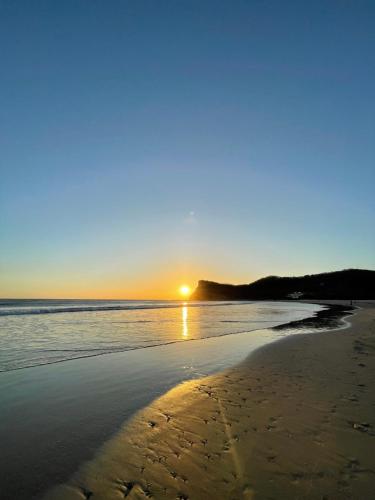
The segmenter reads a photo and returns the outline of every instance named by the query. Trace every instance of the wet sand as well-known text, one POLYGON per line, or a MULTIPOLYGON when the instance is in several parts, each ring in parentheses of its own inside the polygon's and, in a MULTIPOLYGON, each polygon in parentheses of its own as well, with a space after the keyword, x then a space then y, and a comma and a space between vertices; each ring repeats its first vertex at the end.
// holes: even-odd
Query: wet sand
POLYGON ((375 377, 375 308, 370 303, 350 318, 351 328, 323 333, 294 336, 261 348, 237 367, 203 379, 186 382, 173 389, 136 415, 124 429, 104 447, 94 460, 86 464, 68 484, 59 487, 47 495, 48 500, 143 498, 192 499, 298 499, 371 499, 375 488, 375 399, 373 389, 375 377))

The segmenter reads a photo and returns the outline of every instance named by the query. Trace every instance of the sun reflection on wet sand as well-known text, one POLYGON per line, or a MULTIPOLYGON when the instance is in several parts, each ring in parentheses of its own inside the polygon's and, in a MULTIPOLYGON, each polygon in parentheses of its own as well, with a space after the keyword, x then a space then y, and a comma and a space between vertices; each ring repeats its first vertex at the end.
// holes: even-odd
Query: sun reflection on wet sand
POLYGON ((185 305, 183 305, 182 310, 182 336, 185 338, 189 337, 188 336, 188 307, 185 305))

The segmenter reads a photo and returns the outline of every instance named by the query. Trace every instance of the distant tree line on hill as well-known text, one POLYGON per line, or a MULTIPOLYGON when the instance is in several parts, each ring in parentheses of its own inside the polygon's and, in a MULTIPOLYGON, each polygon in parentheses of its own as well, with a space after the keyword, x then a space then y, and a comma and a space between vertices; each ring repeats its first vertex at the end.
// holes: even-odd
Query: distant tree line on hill
POLYGON ((340 271, 295 277, 287 277, 269 276, 258 280, 250 284, 238 285, 222 284, 210 281, 201 280, 190 298, 192 300, 260 300, 311 299, 340 299, 344 300, 375 299, 375 270, 348 269, 340 271))

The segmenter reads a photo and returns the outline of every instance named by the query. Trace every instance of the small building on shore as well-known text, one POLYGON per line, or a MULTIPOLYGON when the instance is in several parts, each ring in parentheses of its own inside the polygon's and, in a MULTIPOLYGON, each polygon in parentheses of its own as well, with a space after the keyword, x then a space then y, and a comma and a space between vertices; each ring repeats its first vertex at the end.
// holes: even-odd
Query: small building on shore
POLYGON ((303 292, 301 292, 295 291, 297 292, 293 292, 287 295, 287 298, 294 299, 298 299, 302 298, 303 294, 303 292))

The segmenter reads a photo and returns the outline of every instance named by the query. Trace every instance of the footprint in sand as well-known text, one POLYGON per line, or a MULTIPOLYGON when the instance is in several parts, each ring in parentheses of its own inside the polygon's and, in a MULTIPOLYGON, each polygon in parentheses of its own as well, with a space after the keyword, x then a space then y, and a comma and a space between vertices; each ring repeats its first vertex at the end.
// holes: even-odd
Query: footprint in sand
POLYGON ((121 481, 121 484, 119 488, 120 492, 122 493, 124 498, 125 498, 128 496, 134 485, 135 484, 131 482, 121 481))
POLYGON ((265 426, 266 430, 271 431, 277 427, 274 425, 269 425, 271 424, 265 426))
POLYGON ((93 492, 86 489, 82 487, 83 488, 80 488, 83 495, 85 499, 89 499, 93 496, 93 492))
POLYGON ((372 434, 371 430, 371 426, 369 423, 365 422, 360 423, 358 422, 349 422, 354 430, 365 433, 369 433, 372 434))
POLYGON ((358 398, 357 395, 354 394, 354 395, 349 396, 348 399, 349 401, 354 402, 358 402, 358 398))
POLYGON ((224 452, 226 452, 230 450, 230 443, 227 441, 225 441, 223 445, 223 448, 222 448, 224 452))
POLYGON ((280 416, 275 416, 277 417, 272 416, 269 418, 270 422, 275 422, 281 418, 280 416))

